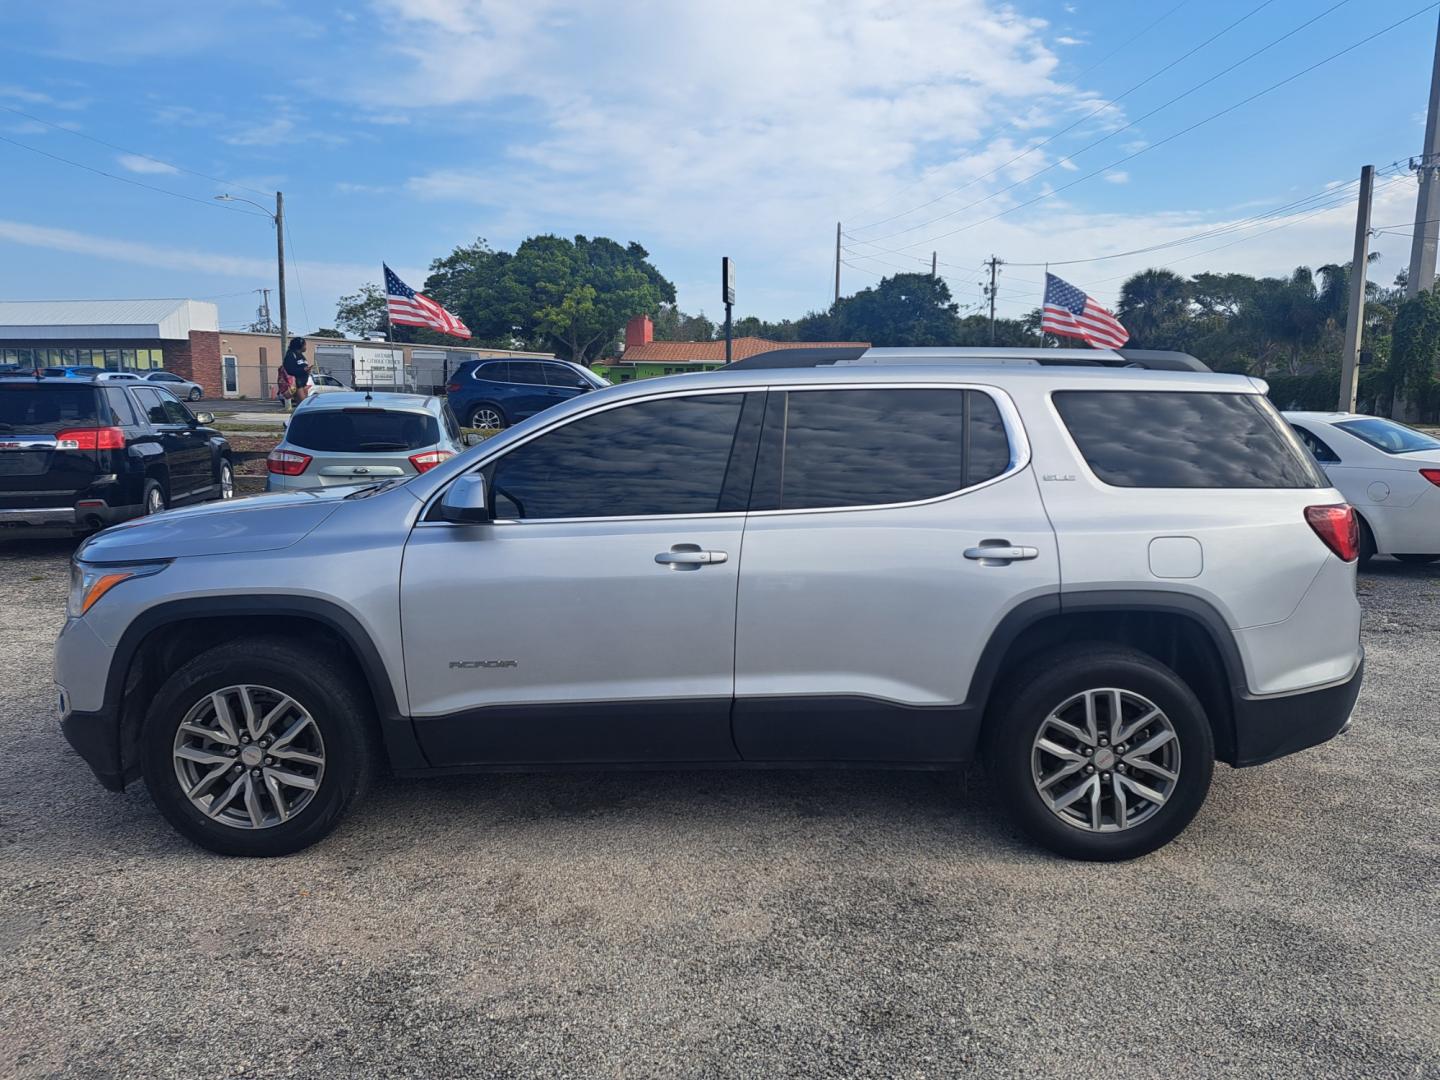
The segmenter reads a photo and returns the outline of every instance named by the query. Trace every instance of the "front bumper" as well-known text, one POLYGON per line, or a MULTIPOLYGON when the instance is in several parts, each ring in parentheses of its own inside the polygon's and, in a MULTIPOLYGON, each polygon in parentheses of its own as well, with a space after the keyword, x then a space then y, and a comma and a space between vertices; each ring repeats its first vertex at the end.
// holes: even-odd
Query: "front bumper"
POLYGON ((127 783, 137 778, 138 770, 132 768, 128 777, 121 759, 121 744, 118 719, 113 710, 103 709, 93 712, 68 711, 62 718, 61 728, 65 738, 90 768, 102 786, 112 791, 123 791, 127 783))
POLYGON ((1259 765, 1322 743, 1349 729, 1353 709, 1363 683, 1364 659, 1347 680, 1314 690, 1284 695, 1263 696, 1237 695, 1234 701, 1236 752, 1233 764, 1238 767, 1259 765))

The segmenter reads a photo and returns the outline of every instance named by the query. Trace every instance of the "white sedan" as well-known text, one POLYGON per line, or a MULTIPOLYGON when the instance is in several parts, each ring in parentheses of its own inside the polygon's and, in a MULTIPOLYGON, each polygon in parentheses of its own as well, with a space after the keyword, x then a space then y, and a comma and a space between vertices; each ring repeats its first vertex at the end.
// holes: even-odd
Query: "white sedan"
POLYGON ((331 374, 315 372, 311 374, 310 389, 311 394, 334 392, 348 392, 353 389, 331 374))
POLYGON ((1357 510, 1360 520, 1362 565, 1376 554, 1389 554, 1404 562, 1427 563, 1440 559, 1440 439, 1388 419, 1351 413, 1287 412, 1283 414, 1336 487, 1357 510))

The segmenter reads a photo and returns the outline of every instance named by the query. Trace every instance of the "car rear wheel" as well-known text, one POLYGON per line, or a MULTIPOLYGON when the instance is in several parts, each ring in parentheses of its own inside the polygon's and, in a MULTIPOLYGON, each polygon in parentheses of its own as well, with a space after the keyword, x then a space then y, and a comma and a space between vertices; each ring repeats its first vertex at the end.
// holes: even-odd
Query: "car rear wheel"
POLYGON ((368 699, 357 692, 355 675, 334 654, 299 643, 253 638, 218 645, 185 663, 159 688, 143 730, 142 770, 153 799, 170 824, 194 843, 224 855, 271 856, 293 853, 325 837, 363 793, 377 756, 369 720, 372 711, 368 699))
POLYGON ((145 485, 143 497, 143 515, 149 516, 159 513, 165 510, 167 506, 167 500, 164 490, 158 481, 148 480, 145 485))
POLYGON ((1214 757, 1213 735, 1203 709, 1189 687, 1172 671, 1145 654, 1118 646, 1049 652, 1013 678, 987 733, 987 761, 999 795, 1024 829, 1039 843, 1064 856, 1083 860, 1112 861, 1134 858, 1158 849, 1179 834, 1197 813, 1209 789, 1214 757))
POLYGON ((188 395, 188 400, 193 401, 199 401, 203 397, 200 387, 194 387, 188 395))
POLYGON ((483 430, 495 430, 502 429, 508 426, 504 413, 496 406, 488 404, 476 405, 469 415, 468 426, 472 428, 483 430))
POLYGON ((1359 548, 1357 558, 1357 567, 1362 569, 1368 566, 1377 553, 1376 542, 1373 533, 1365 520, 1357 515, 1359 530, 1359 548))

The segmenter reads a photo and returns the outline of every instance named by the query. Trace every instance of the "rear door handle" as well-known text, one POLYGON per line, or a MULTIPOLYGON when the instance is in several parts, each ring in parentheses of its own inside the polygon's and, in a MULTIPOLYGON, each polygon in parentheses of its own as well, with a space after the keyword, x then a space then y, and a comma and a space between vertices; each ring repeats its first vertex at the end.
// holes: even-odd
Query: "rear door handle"
POLYGON ((668 565, 674 569, 697 569, 702 566, 728 562, 728 552, 701 550, 695 545, 676 545, 672 550, 655 554, 654 560, 657 564, 668 565))
POLYGON ((966 549, 963 553, 965 558, 986 563, 1005 563, 1033 559, 1037 558, 1039 553, 1037 548, 1026 546, 1009 546, 1001 544, 989 545, 982 545, 966 549))

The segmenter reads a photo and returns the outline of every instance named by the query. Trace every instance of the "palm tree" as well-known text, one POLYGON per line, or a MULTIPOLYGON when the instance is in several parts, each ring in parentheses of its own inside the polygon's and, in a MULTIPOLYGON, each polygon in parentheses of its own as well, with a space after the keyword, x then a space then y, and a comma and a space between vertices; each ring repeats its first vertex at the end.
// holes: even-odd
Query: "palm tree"
POLYGON ((1123 284, 1116 315, 1130 333, 1132 346, 1152 348, 1183 347, 1187 320, 1189 315, 1189 284, 1185 279, 1171 271, 1163 269, 1148 269, 1134 275, 1123 284))

